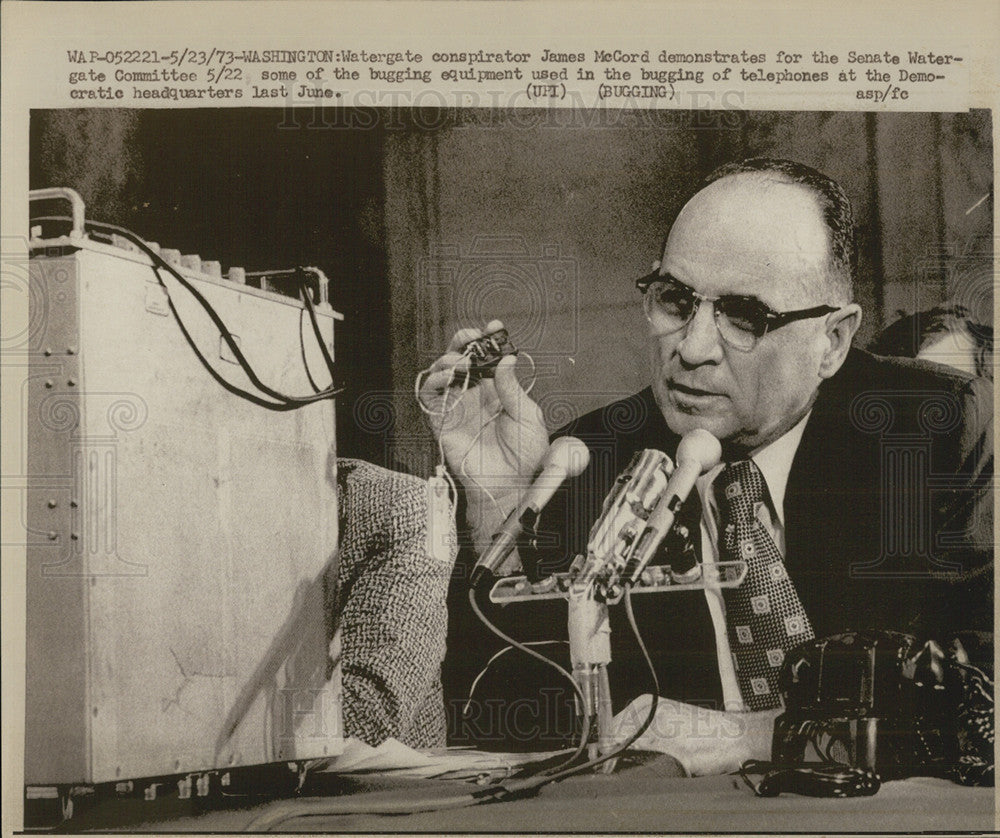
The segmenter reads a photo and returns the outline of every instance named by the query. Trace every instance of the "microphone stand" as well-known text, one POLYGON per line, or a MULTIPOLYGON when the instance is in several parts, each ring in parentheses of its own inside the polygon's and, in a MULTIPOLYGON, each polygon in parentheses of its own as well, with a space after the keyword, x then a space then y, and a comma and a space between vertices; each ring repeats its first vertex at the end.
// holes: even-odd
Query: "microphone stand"
MULTIPOLYGON (((568 634, 573 676, 583 694, 585 705, 578 708, 578 715, 583 719, 596 719, 597 742, 588 744, 588 758, 593 759, 612 751, 616 745, 612 733, 613 715, 607 667, 611 660, 609 614, 606 602, 598 596, 597 586, 591 583, 583 588, 572 587, 568 596, 568 634)), ((616 762, 614 758, 601 763, 598 770, 605 774, 613 772, 616 762)))
MULTIPOLYGON (((748 569, 745 561, 720 562, 710 565, 696 565, 691 575, 673 575, 666 566, 647 566, 673 525, 676 510, 693 487, 696 477, 719 461, 719 442, 705 431, 695 430, 686 435, 678 446, 678 469, 665 453, 651 448, 636 452, 605 499, 601 513, 589 531, 587 556, 578 555, 567 573, 556 573, 533 585, 526 576, 501 578, 489 593, 493 603, 562 598, 568 599, 568 633, 574 680, 582 693, 584 704, 578 708, 581 718, 595 720, 597 737, 588 747, 590 759, 610 753, 615 747, 608 669, 611 659, 608 605, 620 601, 625 584, 633 593, 702 590, 708 587, 735 587, 744 580, 748 569)), ((602 771, 613 772, 615 759, 605 761, 602 771)), ((537 527, 537 515, 531 524, 537 527)))
MULTIPOLYGON (((596 719, 596 739, 588 746, 588 756, 604 755, 614 749, 612 702, 607 668, 611 661, 609 613, 608 605, 618 603, 621 594, 617 584, 608 585, 600 574, 588 573, 580 556, 569 571, 554 574, 539 583, 531 583, 524 575, 504 577, 497 580, 490 591, 489 600, 495 604, 504 605, 515 602, 563 599, 568 600, 568 634, 574 678, 587 704, 578 708, 579 717, 596 719)), ((645 569, 630 590, 632 594, 665 593, 735 587, 741 584, 747 573, 747 562, 739 560, 699 566, 699 577, 684 581, 676 581, 665 566, 651 566, 645 569)), ((610 759, 599 770, 607 772, 613 771, 616 760, 610 759)))

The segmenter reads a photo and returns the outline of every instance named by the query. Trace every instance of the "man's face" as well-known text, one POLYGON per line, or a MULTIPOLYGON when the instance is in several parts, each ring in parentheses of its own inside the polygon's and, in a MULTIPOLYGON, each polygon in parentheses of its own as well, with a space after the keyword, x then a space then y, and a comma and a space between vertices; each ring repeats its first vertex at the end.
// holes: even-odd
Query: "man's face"
MULTIPOLYGON (((752 173, 727 177, 702 190, 685 206, 671 230, 659 269, 704 296, 753 295, 779 313, 833 303, 823 285, 829 258, 828 235, 815 197, 803 186, 777 181, 767 174, 752 173)), ((688 326, 671 334, 659 334, 655 317, 649 323, 654 394, 670 428, 678 434, 703 427, 728 445, 750 454, 776 439, 797 423, 811 406, 821 380, 820 365, 826 342, 824 317, 797 321, 765 334, 750 351, 741 351, 725 343, 718 332, 711 303, 701 303, 688 326)))

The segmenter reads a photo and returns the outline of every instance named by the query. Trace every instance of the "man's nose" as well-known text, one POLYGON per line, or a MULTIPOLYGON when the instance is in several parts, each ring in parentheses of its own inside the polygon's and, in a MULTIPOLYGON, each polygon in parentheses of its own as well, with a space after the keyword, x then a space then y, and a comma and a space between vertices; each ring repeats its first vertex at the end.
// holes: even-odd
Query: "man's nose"
POLYGON ((714 305, 710 302, 701 302, 692 318, 684 328, 683 336, 678 346, 678 351, 684 363, 692 366, 721 361, 723 354, 721 339, 715 319, 714 305))

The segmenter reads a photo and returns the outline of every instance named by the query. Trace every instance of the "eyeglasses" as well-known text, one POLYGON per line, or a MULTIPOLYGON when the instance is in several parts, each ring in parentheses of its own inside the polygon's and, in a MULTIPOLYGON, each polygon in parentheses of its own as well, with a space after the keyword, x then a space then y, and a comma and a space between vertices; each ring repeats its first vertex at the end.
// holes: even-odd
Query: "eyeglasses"
POLYGON ((760 339, 769 332, 796 321, 813 318, 834 312, 839 308, 824 305, 793 311, 777 312, 755 297, 736 295, 709 297, 701 294, 667 274, 654 272, 635 281, 636 286, 643 294, 643 303, 646 317, 656 325, 661 334, 671 334, 684 328, 693 318, 702 302, 713 304, 716 324, 722 339, 730 346, 740 351, 751 351, 760 339))

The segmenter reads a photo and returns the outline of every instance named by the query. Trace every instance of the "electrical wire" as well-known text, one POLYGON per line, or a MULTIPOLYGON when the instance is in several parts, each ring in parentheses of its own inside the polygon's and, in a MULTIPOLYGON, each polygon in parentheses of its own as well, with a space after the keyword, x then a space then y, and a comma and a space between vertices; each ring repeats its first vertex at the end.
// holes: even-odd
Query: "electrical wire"
POLYGON ((466 464, 469 457, 488 426, 498 419, 503 412, 502 407, 483 424, 474 436, 459 463, 459 475, 478 488, 489 500, 497 512, 503 515, 503 511, 495 497, 490 490, 467 471, 466 464))
POLYGON ((774 797, 784 792, 815 797, 852 797, 873 795, 880 789, 881 780, 874 770, 837 763, 809 763, 793 766, 783 766, 751 759, 742 765, 739 772, 744 782, 758 797, 774 797), (759 783, 752 783, 747 774, 764 774, 759 783))
MULTIPOLYGON (((466 807, 486 802, 500 802, 537 793, 544 786, 595 767, 619 756, 644 734, 654 719, 658 705, 659 685, 654 666, 637 626, 631 604, 630 591, 626 589, 624 596, 626 610, 632 632, 648 666, 653 687, 652 700, 646 718, 640 727, 615 749, 594 759, 575 766, 564 768, 558 766, 545 773, 520 780, 508 780, 468 794, 407 802, 403 801, 372 804, 356 798, 350 801, 332 803, 326 799, 283 804, 252 820, 245 831, 267 831, 293 818, 370 814, 407 814, 466 807)), ((560 670, 570 679, 578 696, 582 699, 582 691, 562 667, 505 635, 483 615, 476 602, 474 588, 469 590, 471 607, 487 627, 510 644, 560 670)), ((580 746, 563 765, 575 760, 586 746, 589 722, 584 728, 580 746)))
MULTIPOLYGON (((450 368, 450 377, 444 386, 441 408, 435 411, 428 408, 420 397, 420 393, 425 377, 432 373, 433 365, 418 372, 414 380, 414 395, 420 409, 426 415, 441 419, 443 426, 444 419, 459 403, 464 395, 470 388, 471 370, 466 370, 462 382, 461 389, 451 406, 448 406, 448 396, 455 381, 457 368, 463 359, 471 359, 471 344, 467 344, 460 356, 450 368)), ((487 428, 503 414, 502 407, 482 424, 459 461, 458 471, 459 476, 473 485, 486 496, 496 511, 503 513, 494 494, 467 470, 466 465, 469 457, 487 428)), ((530 394, 537 381, 537 365, 530 353, 522 352, 517 357, 525 357, 531 365, 531 379, 525 389, 525 395, 530 394)), ((443 444, 443 432, 439 429, 438 440, 439 463, 444 466, 446 462, 443 444)))
MULTIPOLYGON (((281 805, 254 819, 248 825, 245 831, 267 831, 291 819, 302 817, 372 814, 407 814, 467 807, 486 802, 498 802, 534 794, 546 785, 595 767, 619 756, 644 734, 655 717, 658 702, 659 684, 651 659, 637 626, 631 606, 630 593, 626 590, 624 598, 631 628, 648 666, 654 688, 651 705, 643 724, 618 747, 604 755, 576 766, 552 770, 544 774, 516 781, 506 781, 469 794, 433 799, 367 804, 361 800, 331 802, 327 800, 306 801, 281 805)), ((517 648, 524 646, 509 638, 481 616, 488 627, 517 648)), ((574 761, 586 746, 586 725, 581 745, 570 759, 574 761)), ((470 589, 470 602, 477 615, 482 615, 474 596, 474 589, 470 589)), ((549 664, 562 668, 530 649, 523 650, 549 664)), ((573 680, 574 689, 580 694, 579 688, 573 680)))
POLYGON ((620 745, 607 753, 579 765, 518 783, 508 783, 504 784, 510 794, 520 796, 535 792, 545 785, 593 768, 619 756, 635 743, 647 730, 655 718, 659 699, 659 682, 650 656, 638 628, 631 605, 630 593, 627 588, 624 595, 626 611, 634 637, 647 664, 651 678, 653 689, 649 711, 641 726, 620 745))
POLYGON ((303 332, 303 326, 304 310, 299 310, 299 331, 300 349, 302 360, 303 368, 310 386, 315 394, 321 389, 315 381, 310 370, 306 353, 305 342, 303 332))
MULTIPOLYGON (((87 220, 85 224, 88 229, 101 233, 115 233, 133 243, 151 260, 153 272, 167 296, 168 305, 186 340, 198 359, 215 380, 228 391, 262 407, 277 411, 293 410, 315 402, 331 398, 344 390, 332 385, 316 393, 304 396, 289 396, 271 388, 260 379, 216 311, 198 289, 153 250, 138 236, 128 229, 116 225, 87 220), (169 288, 163 278, 161 270, 167 271, 189 292, 207 313, 239 365, 252 384, 265 395, 275 401, 270 401, 233 384, 223 377, 209 362, 197 346, 183 322, 171 296, 169 288)), ((304 294, 305 301, 317 340, 321 347, 332 379, 334 375, 333 361, 326 347, 308 294, 304 294)), ((37 222, 72 222, 71 218, 64 216, 44 216, 30 219, 37 222)))
MULTIPOLYGON (((493 654, 474 679, 470 687, 468 696, 462 712, 464 716, 468 716, 471 702, 477 686, 480 681, 485 675, 493 663, 505 654, 517 648, 515 645, 509 644, 493 654)), ((528 641, 521 644, 526 647, 547 645, 568 644, 567 640, 544 640, 542 641, 528 641)))
POLYGON ((476 600, 476 587, 470 587, 468 592, 470 605, 477 618, 493 633, 508 644, 554 669, 569 682, 582 706, 586 706, 586 700, 580 687, 570 673, 557 663, 507 635, 484 614, 476 600))

